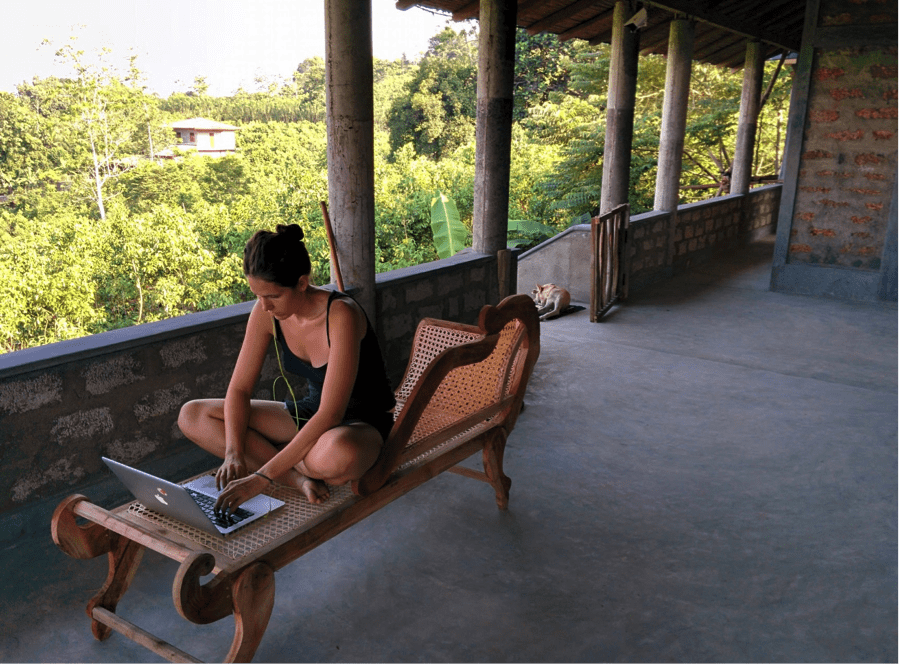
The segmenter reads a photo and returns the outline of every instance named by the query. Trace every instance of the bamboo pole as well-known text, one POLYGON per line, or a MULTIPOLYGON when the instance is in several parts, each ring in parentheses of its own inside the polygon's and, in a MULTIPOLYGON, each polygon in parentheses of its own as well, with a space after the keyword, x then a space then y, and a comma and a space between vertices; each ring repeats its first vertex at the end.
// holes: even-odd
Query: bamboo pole
POLYGON ((324 201, 320 201, 322 211, 329 245, 331 261, 333 263, 338 289, 342 292, 346 292, 344 286, 337 253, 333 231, 326 203, 324 201))

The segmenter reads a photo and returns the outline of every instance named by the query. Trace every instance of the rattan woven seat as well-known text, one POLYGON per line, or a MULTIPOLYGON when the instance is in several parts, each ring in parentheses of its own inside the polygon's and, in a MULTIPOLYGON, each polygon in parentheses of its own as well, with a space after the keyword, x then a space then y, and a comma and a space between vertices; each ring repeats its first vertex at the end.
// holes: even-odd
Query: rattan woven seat
POLYGON ((447 470, 488 482, 493 487, 499 509, 507 509, 511 481, 501 470, 505 442, 516 421, 530 374, 539 354, 539 324, 533 302, 524 295, 508 297, 500 305, 483 307, 476 326, 425 318, 417 328, 406 373, 396 395, 395 423, 375 464, 361 479, 350 486, 330 487, 330 499, 319 505, 310 504, 297 490, 274 485, 268 494, 285 502, 284 507, 222 539, 158 514, 136 501, 108 511, 91 503, 84 495, 70 496, 58 506, 52 520, 53 539, 64 552, 76 558, 92 558, 105 553, 109 556, 109 574, 105 585, 86 606, 95 638, 106 639, 113 629, 171 661, 197 661, 193 657, 114 614, 117 604, 126 591, 146 547, 180 562, 173 586, 173 598, 178 612, 191 623, 206 624, 234 614, 236 634, 224 661, 250 661, 264 633, 274 604, 274 572, 441 472, 447 470), (484 472, 456 465, 481 450, 484 472), (89 521, 79 526, 76 517, 89 521))

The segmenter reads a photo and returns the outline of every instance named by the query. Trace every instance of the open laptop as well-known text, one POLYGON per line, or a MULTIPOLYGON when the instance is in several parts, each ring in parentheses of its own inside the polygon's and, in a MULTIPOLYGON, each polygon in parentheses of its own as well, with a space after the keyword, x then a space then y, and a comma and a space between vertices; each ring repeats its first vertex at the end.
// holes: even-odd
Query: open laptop
POLYGON ((230 516, 214 514, 214 503, 220 492, 216 487, 214 475, 205 475, 184 485, 175 484, 107 458, 101 458, 118 478, 145 507, 214 535, 227 535, 263 517, 284 505, 283 501, 264 495, 257 496, 244 503, 230 516))

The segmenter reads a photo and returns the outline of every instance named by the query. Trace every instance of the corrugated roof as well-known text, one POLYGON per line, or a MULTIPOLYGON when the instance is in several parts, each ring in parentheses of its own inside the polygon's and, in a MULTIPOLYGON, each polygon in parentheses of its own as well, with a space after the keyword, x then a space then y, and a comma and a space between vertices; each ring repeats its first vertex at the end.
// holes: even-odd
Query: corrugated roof
MULTIPOLYGON (((795 52, 800 49, 805 13, 806 0, 647 0, 641 4, 647 8, 648 21, 640 32, 641 54, 667 54, 669 23, 674 16, 689 17, 696 20, 694 60, 732 68, 741 68, 745 60, 745 47, 748 40, 758 40, 765 44, 765 56, 770 57, 786 50, 795 52)), ((553 33, 563 40, 578 38, 597 44, 611 42, 612 16, 616 0, 518 0, 518 26, 532 34, 553 33)), ((479 0, 398 0, 395 4, 399 10, 417 6, 448 12, 456 21, 478 17, 479 0)))

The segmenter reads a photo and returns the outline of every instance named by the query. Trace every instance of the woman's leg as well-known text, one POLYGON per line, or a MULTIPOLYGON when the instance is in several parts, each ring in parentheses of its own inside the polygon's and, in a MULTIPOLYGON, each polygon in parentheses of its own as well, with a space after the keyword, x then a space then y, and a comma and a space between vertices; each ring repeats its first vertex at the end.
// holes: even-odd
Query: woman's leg
MULTIPOLYGON (((277 454, 278 450, 274 445, 283 445, 290 441, 296 433, 296 424, 282 402, 252 400, 244 453, 245 462, 249 472, 256 471, 277 454)), ((203 449, 220 458, 225 457, 224 399, 203 399, 188 402, 183 405, 179 415, 178 424, 185 436, 203 449)), ((280 476, 272 478, 276 482, 299 489, 311 503, 320 503, 328 499, 328 490, 323 484, 301 474, 297 470, 291 469, 280 476)))
POLYGON ((367 423, 357 422, 336 427, 323 434, 301 463, 297 466, 305 476, 321 479, 330 484, 336 486, 358 479, 374 464, 379 455, 384 441, 377 429, 367 423))

